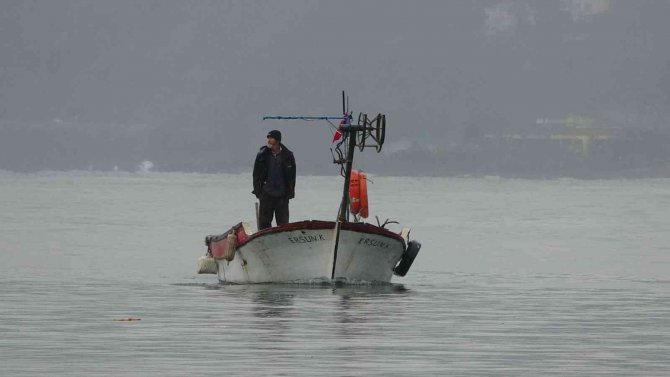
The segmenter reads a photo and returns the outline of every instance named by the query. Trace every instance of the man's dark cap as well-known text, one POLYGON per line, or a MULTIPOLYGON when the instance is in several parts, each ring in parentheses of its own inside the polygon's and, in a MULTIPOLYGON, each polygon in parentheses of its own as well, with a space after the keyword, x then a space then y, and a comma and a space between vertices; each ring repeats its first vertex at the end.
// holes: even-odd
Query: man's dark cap
POLYGON ((272 130, 268 132, 267 137, 271 137, 275 139, 280 142, 282 137, 281 132, 277 130, 272 130))

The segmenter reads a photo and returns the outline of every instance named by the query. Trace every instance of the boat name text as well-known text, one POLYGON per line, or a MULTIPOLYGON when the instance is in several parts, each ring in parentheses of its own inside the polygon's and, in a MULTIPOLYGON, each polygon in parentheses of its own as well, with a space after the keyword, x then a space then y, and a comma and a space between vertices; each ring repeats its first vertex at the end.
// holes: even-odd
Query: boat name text
POLYGON ((292 243, 308 243, 320 241, 325 241, 325 239, 324 235, 320 234, 316 235, 312 235, 293 237, 288 237, 288 240, 292 243))
POLYGON ((361 244, 380 248, 388 249, 390 246, 388 243, 368 238, 361 238, 357 244, 361 244))

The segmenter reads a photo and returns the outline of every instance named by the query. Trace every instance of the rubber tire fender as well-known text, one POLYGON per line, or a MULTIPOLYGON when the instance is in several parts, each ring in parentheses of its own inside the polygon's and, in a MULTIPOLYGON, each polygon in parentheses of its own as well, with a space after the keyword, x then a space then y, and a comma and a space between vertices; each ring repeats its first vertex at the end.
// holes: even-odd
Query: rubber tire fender
POLYGON ((403 253, 399 262, 393 271, 396 276, 404 277, 409 270, 419 251, 421 247, 421 243, 415 240, 413 240, 408 243, 407 249, 403 253))

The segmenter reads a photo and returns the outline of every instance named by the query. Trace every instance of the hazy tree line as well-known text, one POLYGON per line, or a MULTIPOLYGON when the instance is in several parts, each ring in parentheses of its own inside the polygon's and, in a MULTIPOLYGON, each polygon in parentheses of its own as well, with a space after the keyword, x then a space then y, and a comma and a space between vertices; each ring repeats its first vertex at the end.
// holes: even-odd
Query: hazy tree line
MULTIPOLYGON (((602 13, 578 13, 580 1, 466 1, 427 6, 380 2, 340 5, 327 2, 292 1, 287 3, 198 1, 5 1, 0 4, 0 169, 27 171, 47 169, 133 169, 143 160, 153 161, 158 170, 210 171, 245 171, 267 128, 283 128, 306 173, 331 174, 327 138, 309 128, 259 124, 262 115, 273 113, 337 113, 339 90, 348 89, 355 110, 386 112, 389 120, 389 141, 410 140, 411 149, 383 154, 398 163, 392 166, 379 156, 368 157, 368 165, 384 170, 450 174, 554 171, 559 175, 579 169, 610 170, 627 167, 615 161, 631 158, 641 165, 663 166, 657 157, 614 157, 606 164, 536 146, 507 146, 466 135, 467 125, 476 124, 479 134, 523 132, 537 118, 582 114, 597 119, 601 125, 665 134, 670 116, 670 51, 664 48, 670 36, 666 15, 670 13, 670 1, 610 1, 602 13), (545 158, 549 152, 561 158, 545 158)), ((613 156, 639 155, 633 142, 607 148, 613 156)), ((664 155, 666 149, 653 143, 643 152, 664 155)))

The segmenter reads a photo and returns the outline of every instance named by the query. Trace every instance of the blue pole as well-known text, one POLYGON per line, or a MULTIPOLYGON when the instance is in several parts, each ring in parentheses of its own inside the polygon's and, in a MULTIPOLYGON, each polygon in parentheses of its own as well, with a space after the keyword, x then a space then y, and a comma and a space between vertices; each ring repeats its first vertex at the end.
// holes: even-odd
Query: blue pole
POLYGON ((345 116, 331 117, 333 116, 264 116, 262 120, 338 120, 349 119, 345 116))

